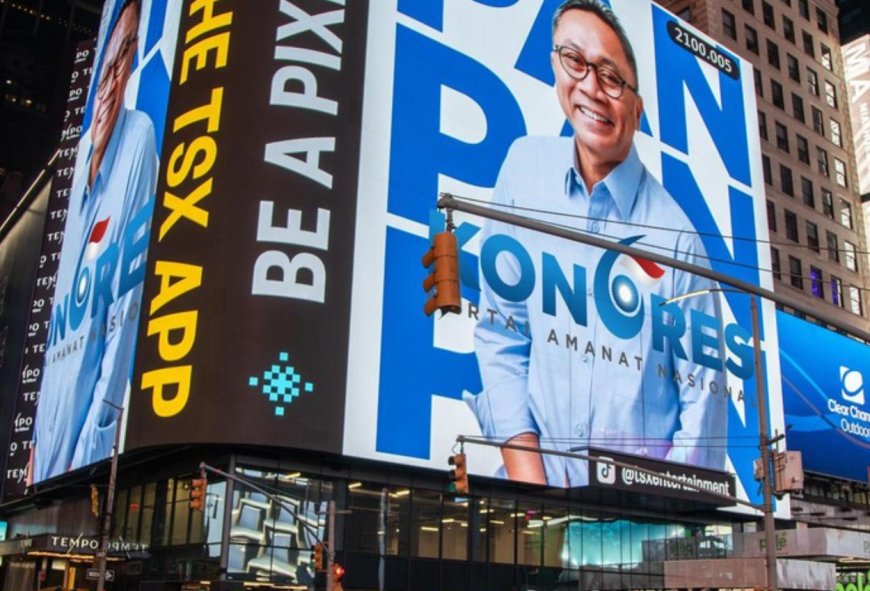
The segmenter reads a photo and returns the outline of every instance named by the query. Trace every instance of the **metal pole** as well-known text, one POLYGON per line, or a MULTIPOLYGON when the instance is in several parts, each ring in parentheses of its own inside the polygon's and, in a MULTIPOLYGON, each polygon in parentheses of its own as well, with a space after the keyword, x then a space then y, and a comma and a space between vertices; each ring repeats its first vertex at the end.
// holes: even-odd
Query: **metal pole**
POLYGON ((327 518, 327 538, 326 542, 327 556, 326 581, 326 591, 333 591, 333 575, 335 560, 334 546, 335 534, 335 521, 336 505, 334 500, 328 501, 327 518))
POLYGON ((775 525, 772 502, 772 489, 770 480, 771 460, 771 454, 768 430, 768 416, 764 370, 762 362, 761 338, 759 325, 757 300, 758 296, 750 294, 750 301, 752 325, 754 358, 756 381, 759 428, 759 442, 762 466, 763 521, 766 549, 767 587, 770 591, 778 591, 777 574, 775 532, 775 525))
POLYGON ((577 242, 595 247, 645 259, 706 278, 719 283, 732 286, 736 289, 797 310, 820 320, 833 327, 846 333, 857 337, 866 342, 870 342, 870 333, 842 320, 815 309, 810 308, 797 299, 786 294, 775 292, 711 269, 677 259, 652 251, 622 244, 613 239, 586 233, 539 220, 495 209, 493 206, 483 206, 461 201, 458 197, 448 193, 441 193, 437 206, 444 209, 459 211, 577 242))
POLYGON ((98 570, 97 591, 104 591, 105 583, 107 556, 109 544, 109 536, 113 511, 121 431, 123 419, 124 408, 106 400, 102 401, 119 411, 116 424, 114 444, 111 460, 109 482, 105 501, 104 518, 101 533, 100 549, 98 553, 98 570))

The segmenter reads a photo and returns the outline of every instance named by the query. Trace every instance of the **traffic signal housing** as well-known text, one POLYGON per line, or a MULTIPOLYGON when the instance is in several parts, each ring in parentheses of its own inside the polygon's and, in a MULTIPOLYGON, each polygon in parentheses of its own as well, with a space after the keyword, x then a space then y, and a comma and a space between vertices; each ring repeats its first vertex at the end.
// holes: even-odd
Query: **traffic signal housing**
POLYGON ((203 475, 202 477, 192 479, 190 483, 189 500, 189 505, 191 510, 198 510, 202 511, 204 509, 207 483, 207 478, 203 475))
POLYGON ((451 481, 449 487, 450 491, 459 494, 467 494, 469 491, 469 486, 466 457, 465 453, 458 453, 448 458, 448 462, 453 468, 449 473, 449 477, 451 481))
POLYGON ((333 591, 343 591, 342 582, 343 576, 345 575, 346 569, 340 564, 336 563, 333 565, 332 580, 332 587, 333 591))
POLYGON ((434 292, 424 305, 424 313, 429 316, 436 310, 440 310, 444 316, 445 313, 461 313, 461 303, 458 258, 458 243, 455 235, 449 231, 444 231, 436 234, 433 238, 431 247, 424 255, 422 259, 422 265, 431 271, 422 284, 425 292, 434 292))
POLYGON ((318 542, 312 547, 313 557, 314 566, 315 572, 320 572, 324 570, 324 548, 323 544, 318 542))
POLYGON ((98 486, 92 483, 90 487, 91 512, 95 517, 99 517, 100 511, 100 498, 98 486))

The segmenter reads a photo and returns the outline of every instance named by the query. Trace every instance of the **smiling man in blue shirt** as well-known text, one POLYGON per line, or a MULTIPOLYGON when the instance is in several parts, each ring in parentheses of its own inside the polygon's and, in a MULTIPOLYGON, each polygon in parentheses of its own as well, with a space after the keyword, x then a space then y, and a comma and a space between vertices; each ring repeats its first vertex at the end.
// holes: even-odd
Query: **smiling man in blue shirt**
POLYGON ((137 47, 140 6, 138 0, 125 0, 106 42, 98 82, 94 90, 91 126, 80 142, 63 239, 35 425, 29 480, 34 483, 105 458, 111 453, 117 420, 129 383, 141 299, 142 283, 157 171, 157 157, 154 127, 146 113, 124 107, 124 96, 137 47))
MULTIPOLYGON (((475 345, 484 389, 479 395, 467 397, 485 436, 525 447, 564 450, 589 446, 718 469, 724 469, 727 404, 723 374, 683 358, 693 350, 689 328, 680 346, 665 339, 661 352, 654 347, 649 307, 635 338, 621 339, 611 332, 597 309, 591 279, 606 252, 493 221, 484 227, 483 241, 496 234, 511 236, 538 262, 545 252, 558 261, 566 278, 573 264, 587 269, 587 322, 578 323, 564 301, 557 301, 555 312, 544 312, 541 280, 525 301, 508 301, 483 281, 480 318, 475 333, 475 345)), ((641 236, 634 245, 694 264, 708 266, 703 246, 687 216, 641 162, 633 143, 643 110, 634 55, 624 31, 613 13, 593 0, 566 0, 555 13, 551 59, 558 101, 574 131, 574 137, 522 137, 513 144, 501 168, 494 194, 494 204, 525 214, 522 208, 534 209, 536 218, 620 240, 641 236)), ((504 468, 509 479, 558 486, 579 486, 587 483, 586 463, 533 451, 503 449, 504 468)), ((665 299, 713 285, 703 278, 623 257, 628 267, 642 270, 628 288, 630 297, 649 306, 650 293, 665 299)), ((710 317, 719 318, 718 300, 712 295, 678 303, 688 325, 691 321, 688 305, 710 317)), ((506 285, 517 285, 521 274, 519 263, 508 255, 497 259, 498 276, 506 285)))

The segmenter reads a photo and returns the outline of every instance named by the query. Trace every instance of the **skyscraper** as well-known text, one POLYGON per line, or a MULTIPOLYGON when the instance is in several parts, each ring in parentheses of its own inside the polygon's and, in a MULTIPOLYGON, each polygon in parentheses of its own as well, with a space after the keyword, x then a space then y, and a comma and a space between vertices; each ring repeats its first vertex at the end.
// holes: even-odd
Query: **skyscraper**
POLYGON ((688 20, 728 48, 753 62, 771 244, 771 256, 775 288, 800 298, 809 307, 823 305, 825 311, 864 328, 869 327, 865 288, 868 284, 867 249, 860 200, 843 65, 838 32, 837 7, 833 0, 659 0, 660 4, 688 20))

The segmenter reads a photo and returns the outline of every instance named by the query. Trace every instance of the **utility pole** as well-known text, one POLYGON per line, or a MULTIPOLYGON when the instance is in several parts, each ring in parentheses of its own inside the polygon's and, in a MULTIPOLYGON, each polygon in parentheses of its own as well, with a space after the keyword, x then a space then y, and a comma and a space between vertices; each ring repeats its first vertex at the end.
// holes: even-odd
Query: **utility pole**
POLYGON ((327 554, 326 577, 326 591, 333 591, 333 576, 335 565, 335 554, 334 550, 335 532, 335 523, 336 505, 334 500, 329 500, 327 508, 327 535, 326 544, 327 554))
POLYGON ((771 477, 771 458, 770 441, 768 429, 768 416, 764 370, 761 351, 757 300, 758 296, 750 293, 750 299, 756 384, 759 427, 759 444, 761 453, 762 479, 763 523, 766 547, 767 588, 771 591, 778 591, 775 533, 775 524, 773 512, 771 477))
POLYGON ((115 432, 114 444, 111 457, 109 481, 105 502, 103 523, 101 531, 100 548, 97 554, 97 566, 98 570, 97 591, 104 591, 105 585, 107 556, 109 547, 109 539, 113 510, 121 430, 124 412, 124 408, 104 399, 104 403, 118 410, 115 432))

